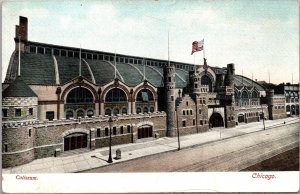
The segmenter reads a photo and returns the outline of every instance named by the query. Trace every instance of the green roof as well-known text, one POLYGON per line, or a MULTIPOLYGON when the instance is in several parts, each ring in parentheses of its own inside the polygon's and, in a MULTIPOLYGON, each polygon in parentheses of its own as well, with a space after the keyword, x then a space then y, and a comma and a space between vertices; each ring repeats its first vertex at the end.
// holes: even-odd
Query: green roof
POLYGON ((3 94, 2 92, 3 98, 8 97, 37 97, 37 96, 29 86, 25 84, 21 77, 18 76, 3 92, 3 94))

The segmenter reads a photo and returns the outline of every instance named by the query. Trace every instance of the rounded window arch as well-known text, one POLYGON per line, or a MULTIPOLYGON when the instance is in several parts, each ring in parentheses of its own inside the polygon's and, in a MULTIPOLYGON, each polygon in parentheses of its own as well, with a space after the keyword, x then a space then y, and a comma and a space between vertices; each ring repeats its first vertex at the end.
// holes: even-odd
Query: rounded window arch
POLYGON ((148 107, 144 107, 143 109, 143 113, 148 113, 148 107))
POLYGON ((114 88, 110 90, 109 91, 106 95, 105 100, 105 102, 122 102, 127 101, 127 99, 126 95, 124 91, 118 88, 114 88))
POLYGON ((137 95, 136 100, 138 102, 142 102, 153 101, 154 99, 153 93, 148 89, 143 89, 139 91, 137 95))
POLYGON ((77 113, 77 118, 82 117, 82 119, 85 115, 84 110, 80 109, 78 111, 77 109, 76 115, 77 113))
POLYGON ((90 117, 94 116, 94 110, 90 109, 88 110, 87 111, 87 116, 90 117))
POLYGON ((244 99, 248 99, 249 97, 247 92, 245 91, 243 91, 242 94, 242 98, 244 99))
POLYGON ((111 115, 111 109, 107 108, 106 110, 105 108, 105 115, 111 115))
POLYGON ((127 114, 127 108, 122 108, 122 114, 127 114))
POLYGON ((141 113, 141 108, 139 107, 137 107, 136 112, 137 114, 141 113))
POLYGON ((116 107, 113 111, 114 115, 116 115, 120 113, 119 109, 117 108, 116 107))
POLYGON ((213 91, 212 90, 212 82, 208 75, 203 75, 201 78, 201 85, 208 85, 209 89, 209 92, 213 91))
POLYGON ((66 114, 66 119, 69 119, 74 117, 74 114, 72 110, 67 110, 65 114, 66 114))
POLYGON ((91 92, 87 89, 83 87, 79 87, 75 88, 68 93, 66 100, 67 103, 93 103, 93 96, 91 92))
POLYGON ((257 92, 255 91, 253 91, 252 94, 252 98, 258 98, 259 96, 257 92))

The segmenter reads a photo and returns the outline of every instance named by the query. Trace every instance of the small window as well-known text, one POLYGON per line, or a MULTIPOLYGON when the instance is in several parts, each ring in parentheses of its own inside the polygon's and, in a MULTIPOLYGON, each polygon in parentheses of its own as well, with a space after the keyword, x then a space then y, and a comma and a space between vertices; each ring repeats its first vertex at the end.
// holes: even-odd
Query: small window
POLYGON ((74 58, 79 58, 79 53, 80 52, 76 51, 74 53, 74 58))
POLYGON ((171 77, 168 77, 168 82, 171 82, 171 77))
POLYGON ((203 100, 203 104, 206 104, 206 102, 204 98, 203 100))
POLYGON ((187 109, 186 114, 189 115, 189 111, 187 109))
POLYGON ((116 135, 116 127, 113 127, 113 135, 116 135))
POLYGON ((36 47, 30 46, 30 53, 36 53, 36 47))
POLYGON ((90 117, 92 117, 94 115, 94 111, 92 110, 88 110, 87 112, 87 116, 90 117))
POLYGON ((154 107, 150 107, 150 112, 154 113, 152 112, 154 112, 154 107))
POLYGON ((182 127, 186 127, 186 121, 182 121, 182 127))
POLYGON ((112 56, 110 56, 110 61, 114 61, 114 57, 112 56))
POLYGON ((192 109, 191 111, 190 109, 190 115, 194 114, 193 113, 192 109))
POLYGON ((56 49, 54 49, 54 55, 59 56, 60 54, 60 50, 56 49))
POLYGON ((105 128, 105 136, 108 136, 109 135, 108 128, 105 128))
POLYGON ((125 108, 122 109, 122 114, 127 114, 127 109, 125 108))
POLYGON ((46 112, 46 119, 49 119, 47 120, 52 121, 54 118, 54 111, 50 111, 46 112))
POLYGON ((193 125, 195 125, 195 119, 193 119, 193 125))
POLYGON ((20 117, 21 115, 21 109, 17 108, 19 109, 15 109, 15 117, 20 117))
POLYGON ((203 120, 200 120, 200 125, 203 125, 203 120))
POLYGON ((111 115, 111 109, 107 108, 105 111, 105 115, 111 115))
POLYGON ((199 114, 201 114, 201 109, 199 109, 199 114))
POLYGON ((185 115, 185 110, 183 110, 183 115, 185 115))
POLYGON ((174 96, 171 96, 171 101, 174 101, 174 96))
POLYGON ((29 137, 31 137, 31 129, 29 129, 29 137))
POLYGON ((100 137, 101 136, 100 129, 101 128, 97 128, 97 137, 100 137))
POLYGON ((74 53, 73 55, 73 51, 68 51, 68 57, 73 57, 74 53))
POLYGON ((195 84, 195 88, 198 88, 198 84, 196 82, 195 84))
POLYGON ((2 113, 3 117, 7 117, 8 115, 8 110, 6 109, 2 109, 2 113))
POLYGON ((138 114, 141 113, 141 108, 138 107, 136 110, 137 115, 138 114))
POLYGON ((186 106, 188 106, 188 101, 186 101, 186 106))
POLYGON ((45 51, 47 55, 51 55, 52 54, 52 50, 50 48, 46 48, 45 51))
POLYGON ((97 54, 94 54, 93 56, 93 60, 97 60, 97 54))
POLYGON ((29 108, 29 115, 33 115, 33 108, 29 108))
POLYGON ((205 120, 205 124, 207 124, 207 120, 205 120))
POLYGON ((7 144, 4 144, 4 152, 7 152, 8 151, 8 147, 7 144))
POLYGON ((87 59, 92 59, 92 54, 88 53, 87 54, 87 59))
POLYGON ((38 53, 40 54, 44 54, 44 48, 42 47, 38 47, 38 53))
POLYGON ((131 129, 130 125, 127 125, 127 133, 130 133, 131 131, 131 130, 130 127, 131 129))
POLYGON ((120 133, 123 134, 124 133, 123 126, 121 126, 120 129, 120 133))
POLYGON ((61 56, 66 56, 66 51, 65 50, 61 50, 61 56))

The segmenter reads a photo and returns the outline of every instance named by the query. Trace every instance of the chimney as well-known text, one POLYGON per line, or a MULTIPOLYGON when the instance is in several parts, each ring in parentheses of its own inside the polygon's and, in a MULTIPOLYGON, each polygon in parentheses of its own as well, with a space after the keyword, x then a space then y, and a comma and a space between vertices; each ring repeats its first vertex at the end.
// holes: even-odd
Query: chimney
POLYGON ((25 44, 27 43, 28 39, 28 19, 26 17, 20 16, 19 19, 19 25, 16 25, 16 32, 14 40, 15 40, 16 46, 16 50, 18 50, 19 44, 19 39, 21 42, 20 47, 22 52, 26 51, 25 50, 25 44))

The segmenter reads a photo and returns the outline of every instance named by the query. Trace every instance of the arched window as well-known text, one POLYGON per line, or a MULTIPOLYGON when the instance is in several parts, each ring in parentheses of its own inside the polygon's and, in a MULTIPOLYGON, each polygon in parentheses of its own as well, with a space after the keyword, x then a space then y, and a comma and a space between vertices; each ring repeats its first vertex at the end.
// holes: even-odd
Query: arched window
POLYGON ((119 109, 117 108, 116 107, 113 111, 114 115, 120 114, 119 113, 119 109))
POLYGON ((148 107, 144 107, 143 112, 144 113, 148 113, 148 107))
POLYGON ((122 114, 127 114, 127 109, 126 108, 122 108, 122 114))
POLYGON ((94 115, 94 111, 92 110, 88 110, 87 112, 87 116, 90 117, 92 117, 94 115))
POLYGON ((139 106, 136 110, 137 115, 138 114, 141 113, 141 108, 139 106))
POLYGON ((212 82, 208 75, 203 75, 201 78, 201 85, 208 85, 209 89, 209 92, 213 91, 212 90, 212 82))
POLYGON ((258 98, 258 93, 255 91, 253 91, 252 94, 252 98, 258 98))
POLYGON ((77 113, 77 118, 82 117, 83 119, 84 115, 84 111, 82 110, 78 110, 77 113))
POLYGON ((244 99, 248 99, 249 98, 247 93, 248 92, 244 91, 242 93, 242 98, 244 99))
POLYGON ((147 89, 143 89, 139 91, 137 95, 136 101, 140 102, 144 102, 153 101, 154 99, 153 95, 151 91, 147 89))
POLYGON ((93 96, 91 92, 87 89, 82 87, 77 87, 69 92, 66 99, 67 103, 93 103, 93 96))
POLYGON ((111 115, 111 109, 107 108, 105 111, 105 115, 111 115))
POLYGON ((154 107, 150 107, 150 112, 154 113, 152 112, 154 112, 154 107))
POLYGON ((29 137, 31 137, 31 129, 29 129, 29 137))
POLYGON ((66 119, 70 119, 71 117, 75 117, 73 115, 73 111, 69 110, 66 112, 66 119))
POLYGON ((122 102, 127 101, 127 99, 126 95, 124 91, 118 88, 113 88, 115 89, 111 89, 107 94, 105 98, 105 101, 108 102, 122 102))

